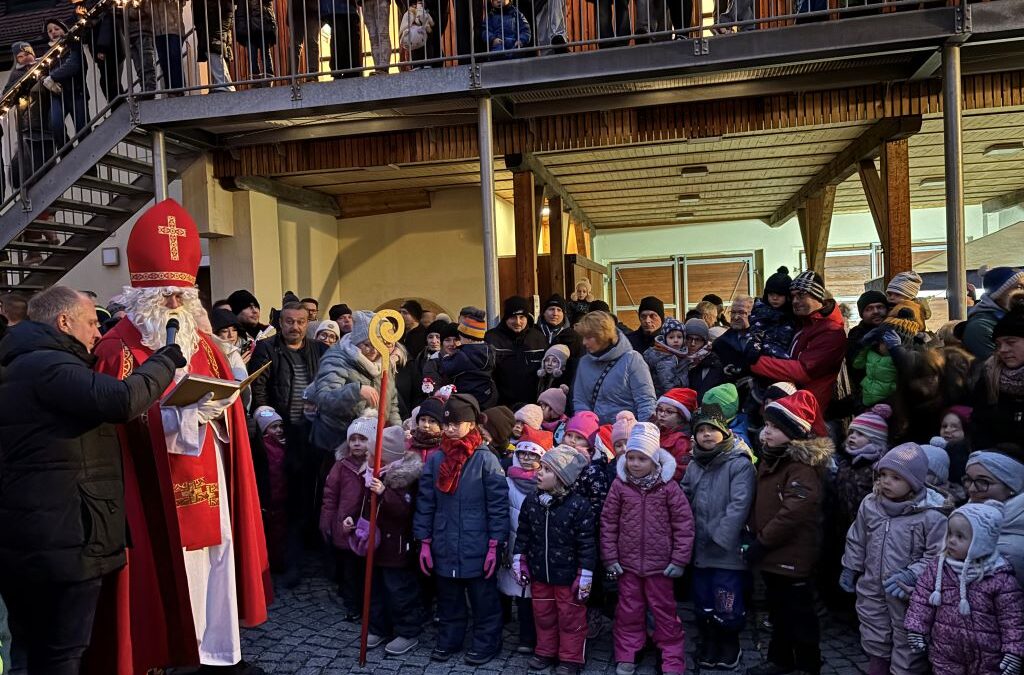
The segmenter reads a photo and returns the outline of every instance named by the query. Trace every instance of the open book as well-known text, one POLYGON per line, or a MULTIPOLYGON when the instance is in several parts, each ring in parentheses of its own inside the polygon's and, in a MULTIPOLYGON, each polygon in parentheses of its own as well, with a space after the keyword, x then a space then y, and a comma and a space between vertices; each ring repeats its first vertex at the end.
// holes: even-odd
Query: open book
POLYGON ((244 380, 228 380, 192 374, 186 374, 169 393, 165 395, 161 403, 161 407, 180 407, 194 404, 208 394, 213 393, 213 400, 220 400, 228 398, 234 394, 250 386, 252 382, 269 368, 272 363, 268 361, 244 380))

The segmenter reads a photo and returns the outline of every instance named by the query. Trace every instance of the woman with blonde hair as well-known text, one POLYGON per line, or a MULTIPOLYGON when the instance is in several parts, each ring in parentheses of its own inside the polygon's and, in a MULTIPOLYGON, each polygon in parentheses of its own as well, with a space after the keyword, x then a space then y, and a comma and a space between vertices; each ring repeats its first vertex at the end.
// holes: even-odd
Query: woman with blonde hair
POLYGON ((633 349, 625 335, 617 326, 612 316, 604 311, 589 312, 576 324, 575 329, 581 337, 587 354, 580 359, 577 369, 573 391, 574 412, 593 411, 603 424, 612 424, 620 411, 629 410, 640 420, 648 420, 653 414, 656 402, 654 387, 650 372, 641 354, 633 349))

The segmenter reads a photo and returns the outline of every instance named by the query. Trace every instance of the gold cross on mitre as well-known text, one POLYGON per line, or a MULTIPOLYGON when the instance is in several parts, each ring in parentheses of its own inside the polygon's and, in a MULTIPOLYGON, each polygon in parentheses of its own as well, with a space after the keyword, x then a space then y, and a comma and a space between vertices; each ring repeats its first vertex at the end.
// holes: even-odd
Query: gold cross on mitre
POLYGON ((186 237, 187 233, 185 229, 176 227, 176 217, 170 214, 167 218, 167 226, 158 226, 158 234, 165 235, 168 237, 170 256, 172 261, 180 261, 178 237, 186 237))

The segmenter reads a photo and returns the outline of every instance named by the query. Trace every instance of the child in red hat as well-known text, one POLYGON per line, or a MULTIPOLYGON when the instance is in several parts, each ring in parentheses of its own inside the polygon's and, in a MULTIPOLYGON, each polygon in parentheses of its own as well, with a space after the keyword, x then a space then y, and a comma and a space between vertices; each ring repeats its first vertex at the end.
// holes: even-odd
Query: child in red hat
POLYGON ((675 388, 669 390, 658 399, 652 421, 658 426, 661 436, 660 447, 670 453, 676 461, 676 468, 673 481, 680 482, 690 460, 691 448, 691 435, 690 422, 692 413, 697 407, 697 393, 691 388, 675 388))

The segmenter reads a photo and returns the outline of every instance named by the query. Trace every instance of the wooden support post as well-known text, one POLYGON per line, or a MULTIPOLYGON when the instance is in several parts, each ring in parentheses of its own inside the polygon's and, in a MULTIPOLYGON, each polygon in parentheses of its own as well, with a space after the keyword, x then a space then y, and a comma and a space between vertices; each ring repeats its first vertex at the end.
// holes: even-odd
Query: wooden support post
POLYGON ((537 293, 537 237, 535 221, 535 188, 533 172, 528 170, 513 171, 514 224, 516 248, 516 293, 531 300, 537 293))
POLYGON ((797 209, 798 219, 806 256, 808 269, 813 270, 824 278, 825 259, 828 246, 828 242, 833 211, 836 187, 832 185, 826 185, 822 190, 811 195, 802 206, 797 209))
POLYGON ((880 242, 885 242, 888 238, 888 214, 886 204, 885 189, 876 167, 873 159, 863 159, 858 166, 858 171, 865 194, 880 242))
POLYGON ((551 292, 566 297, 565 250, 565 235, 563 224, 562 199, 558 196, 551 196, 548 203, 550 212, 548 217, 550 286, 551 292))
POLYGON ((587 253, 587 247, 585 229, 585 223, 579 220, 574 220, 574 228, 576 247, 576 254, 585 257, 589 257, 587 253))
POLYGON ((881 149, 881 173, 885 188, 886 236, 882 241, 884 260, 884 279, 886 283, 897 273, 912 269, 910 180, 909 175, 909 145, 907 139, 884 142, 881 149))

